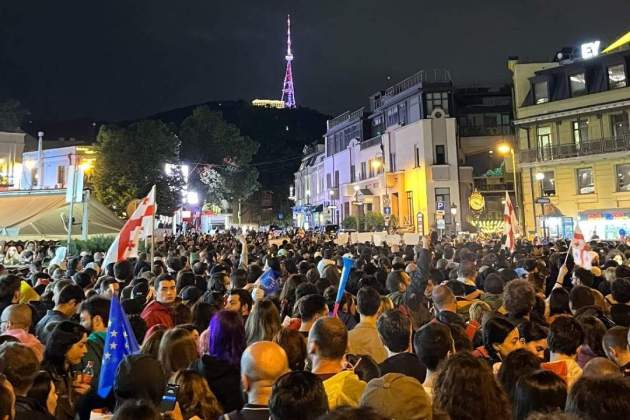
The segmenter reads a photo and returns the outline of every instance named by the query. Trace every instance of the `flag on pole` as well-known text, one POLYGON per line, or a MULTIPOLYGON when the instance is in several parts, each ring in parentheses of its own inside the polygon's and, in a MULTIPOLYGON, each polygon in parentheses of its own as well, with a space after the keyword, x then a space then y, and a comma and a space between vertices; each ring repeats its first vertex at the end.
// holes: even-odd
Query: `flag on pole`
POLYGON ((504 234, 506 238, 504 246, 506 248, 511 252, 514 252, 516 245, 516 239, 515 237, 519 229, 518 221, 511 200, 507 191, 506 192, 504 212, 504 234))
POLYGON ((574 234, 571 243, 571 248, 574 261, 575 264, 585 269, 591 269, 592 265, 592 255, 585 240, 584 236, 577 222, 574 230, 574 234))
POLYGON ((106 398, 112 389, 115 379, 116 371, 120 362, 128 355, 138 353, 140 349, 130 324, 117 296, 113 296, 111 301, 108 326, 107 330, 99 379, 98 394, 101 398, 106 398))
POLYGON ((108 264, 117 262, 132 257, 137 257, 138 247, 141 239, 146 238, 150 233, 153 234, 153 218, 156 209, 155 198, 155 186, 153 186, 147 196, 143 198, 110 247, 103 262, 102 268, 105 269, 108 264))

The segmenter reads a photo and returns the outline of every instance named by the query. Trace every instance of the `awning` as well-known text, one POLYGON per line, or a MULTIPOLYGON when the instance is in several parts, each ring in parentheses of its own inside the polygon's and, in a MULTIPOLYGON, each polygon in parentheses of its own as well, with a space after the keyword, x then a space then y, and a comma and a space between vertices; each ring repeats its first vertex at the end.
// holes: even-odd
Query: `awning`
MULTIPOLYGON (((55 190, 51 191, 44 191, 12 192, 0 194, 0 237, 13 239, 22 238, 62 239, 67 236, 66 223, 68 218, 69 204, 65 202, 65 190, 55 190)), ((75 203, 73 207, 73 215, 74 223, 72 229, 72 234, 77 236, 82 234, 81 230, 83 222, 84 210, 87 210, 88 235, 102 235, 117 234, 123 226, 123 221, 121 220, 102 204, 93 199, 89 199, 87 203, 75 203)))
POLYGON ((372 191, 368 188, 362 188, 361 190, 360 188, 360 193, 365 196, 370 196, 374 195, 372 191))

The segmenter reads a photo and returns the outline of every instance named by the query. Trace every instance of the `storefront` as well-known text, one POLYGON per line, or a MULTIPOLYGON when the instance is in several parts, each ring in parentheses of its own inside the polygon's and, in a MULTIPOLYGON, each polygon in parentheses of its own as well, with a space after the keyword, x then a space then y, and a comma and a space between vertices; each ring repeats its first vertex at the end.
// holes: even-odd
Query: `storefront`
POLYGON ((620 237, 620 231, 630 232, 630 209, 611 209, 609 210, 591 210, 580 212, 578 214, 579 223, 586 240, 590 240, 595 233, 600 239, 613 240, 618 240, 620 237))

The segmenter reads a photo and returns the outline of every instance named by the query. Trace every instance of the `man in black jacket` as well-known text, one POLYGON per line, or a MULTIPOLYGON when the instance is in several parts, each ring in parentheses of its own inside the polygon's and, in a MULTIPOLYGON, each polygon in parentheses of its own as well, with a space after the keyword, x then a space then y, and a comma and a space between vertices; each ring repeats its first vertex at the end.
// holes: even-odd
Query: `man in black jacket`
POLYGON ((377 322, 377 327, 379 335, 388 353, 388 358, 380 364, 381 375, 389 373, 399 373, 416 378, 420 383, 424 382, 426 374, 426 368, 420 361, 416 355, 411 352, 411 340, 412 332, 411 323, 408 317, 399 310, 394 309, 387 311, 380 316, 377 322))

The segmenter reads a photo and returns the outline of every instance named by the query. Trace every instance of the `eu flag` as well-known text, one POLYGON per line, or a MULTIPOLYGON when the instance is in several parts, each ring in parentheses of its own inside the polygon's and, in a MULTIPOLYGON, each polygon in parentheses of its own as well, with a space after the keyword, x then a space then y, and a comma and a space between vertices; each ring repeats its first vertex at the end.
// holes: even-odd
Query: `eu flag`
POLYGON ((99 380, 98 395, 103 398, 107 397, 112 389, 115 379, 116 371, 119 364, 127 355, 138 353, 140 349, 132 329, 117 297, 113 296, 111 301, 108 326, 105 342, 99 380))

